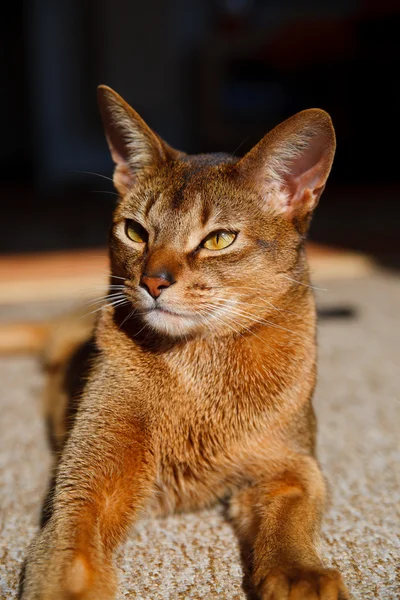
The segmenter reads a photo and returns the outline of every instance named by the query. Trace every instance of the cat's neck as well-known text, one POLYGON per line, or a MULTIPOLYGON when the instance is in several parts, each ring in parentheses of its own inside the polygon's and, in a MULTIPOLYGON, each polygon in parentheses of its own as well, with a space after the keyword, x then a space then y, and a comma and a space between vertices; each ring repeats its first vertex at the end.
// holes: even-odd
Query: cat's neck
POLYGON ((202 369, 207 368, 219 371, 228 377, 230 372, 235 378, 240 373, 261 371, 265 372, 266 365, 274 362, 282 368, 291 363, 290 357, 296 360, 313 355, 315 346, 315 326, 316 322, 314 298, 309 290, 304 291, 297 295, 297 301, 281 302, 279 310, 267 310, 264 317, 258 320, 245 329, 235 329, 222 336, 205 335, 204 337, 183 341, 178 345, 169 349, 169 359, 175 363, 203 365, 202 369))

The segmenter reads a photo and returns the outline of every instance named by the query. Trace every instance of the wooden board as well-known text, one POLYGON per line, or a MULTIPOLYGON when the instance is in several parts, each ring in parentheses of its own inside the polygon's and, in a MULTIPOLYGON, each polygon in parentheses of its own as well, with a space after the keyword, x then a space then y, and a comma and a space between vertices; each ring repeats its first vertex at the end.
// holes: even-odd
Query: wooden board
POLYGON ((73 299, 77 300, 100 296, 107 283, 108 263, 107 253, 105 249, 97 249, 95 250, 84 250, 8 256, 0 256, 0 303, 20 303, 30 301, 40 301, 73 299))

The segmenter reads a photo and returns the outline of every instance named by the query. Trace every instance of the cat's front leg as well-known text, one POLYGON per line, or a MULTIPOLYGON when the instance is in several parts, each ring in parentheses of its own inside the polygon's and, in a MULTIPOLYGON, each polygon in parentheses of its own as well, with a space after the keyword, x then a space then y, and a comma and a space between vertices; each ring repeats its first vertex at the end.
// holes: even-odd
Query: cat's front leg
POLYGON ((110 600, 115 598, 117 588, 113 557, 114 550, 124 539, 131 525, 151 493, 155 474, 154 454, 149 445, 149 434, 144 425, 128 414, 125 404, 115 405, 106 402, 102 399, 101 406, 95 410, 83 408, 77 419, 60 461, 55 489, 51 516, 31 546, 26 562, 20 596, 24 600, 110 600))
POLYGON ((21 576, 19 598, 27 600, 110 600, 116 597, 116 576, 111 557, 106 555, 99 546, 98 541, 81 549, 76 540, 75 530, 80 526, 75 523, 69 523, 62 514, 60 523, 54 516, 47 522, 30 547, 21 576))
POLYGON ((286 458, 265 465, 263 474, 255 485, 239 492, 231 501, 231 514, 237 529, 243 550, 243 555, 247 556, 252 582, 262 600, 348 600, 350 597, 340 575, 337 571, 323 567, 317 549, 319 538, 320 522, 325 500, 325 482, 316 462, 312 457, 291 455, 286 458))

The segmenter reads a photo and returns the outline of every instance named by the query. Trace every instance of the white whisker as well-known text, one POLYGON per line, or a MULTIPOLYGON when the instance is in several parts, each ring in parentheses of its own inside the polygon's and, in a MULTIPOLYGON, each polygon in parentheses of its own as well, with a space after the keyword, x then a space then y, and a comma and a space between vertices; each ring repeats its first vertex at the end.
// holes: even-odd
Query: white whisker
POLYGON ((87 317, 100 311, 104 308, 107 307, 114 307, 126 305, 130 304, 130 301, 124 297, 124 299, 118 299, 112 302, 101 304, 101 306, 92 311, 86 313, 81 317, 83 318, 87 317))
MULTIPOLYGON (((73 172, 78 173, 86 174, 100 177, 101 178, 105 179, 114 183, 113 179, 109 177, 102 174, 97 173, 89 171, 81 170, 73 170, 73 172)), ((129 192, 129 190, 126 186, 120 185, 126 190, 124 191, 129 192)))
MULTIPOLYGON (((231 305, 226 302, 226 307, 227 311, 233 315, 247 319, 252 320, 254 324, 266 325, 270 327, 284 331, 300 337, 304 339, 311 339, 283 326, 263 318, 258 317, 253 314, 231 305)), ((215 308, 219 308, 223 305, 216 305, 215 308)))
MULTIPOLYGON (((245 327, 241 332, 235 329, 229 322, 226 318, 224 319, 216 317, 221 323, 229 328, 238 334, 242 337, 244 341, 250 344, 250 342, 244 335, 246 332, 260 340, 263 344, 265 346, 272 348, 270 344, 268 344, 265 340, 258 336, 255 332, 250 330, 249 327, 245 327)), ((230 320, 236 318, 232 315, 231 314, 231 319, 229 319, 229 313, 228 315, 224 315, 230 320)), ((212 305, 209 306, 212 307, 212 305)))
MULTIPOLYGON (((290 310, 279 308, 275 306, 265 298, 257 298, 257 300, 268 305, 269 306, 273 309, 279 312, 286 313, 298 316, 300 314, 290 310)), ((244 300, 235 299, 235 303, 241 304, 245 306, 252 306, 258 308, 264 308, 262 305, 254 304, 244 300)), ((226 299, 222 298, 213 297, 213 299, 219 300, 226 301, 226 299)), ((256 299, 254 298, 249 298, 252 299, 256 299)))
POLYGON ((121 195, 116 192, 103 190, 92 190, 88 193, 94 193, 92 194, 99 193, 111 195, 118 197, 121 195))
POLYGON ((108 300, 113 299, 117 300, 118 299, 126 299, 126 296, 122 293, 113 293, 115 294, 110 294, 104 295, 104 296, 89 300, 84 303, 86 305, 90 305, 94 304, 108 300))
MULTIPOLYGON (((242 337, 244 337, 242 333, 233 327, 230 323, 226 322, 222 317, 221 319, 221 315, 217 315, 215 312, 207 311, 207 315, 204 315, 206 319, 210 320, 212 319, 217 321, 217 322, 222 324, 222 326, 227 326, 230 330, 239 335, 242 337)), ((208 305, 212 308, 216 308, 212 305, 208 305)))
POLYGON ((127 315, 119 326, 119 329, 121 329, 125 322, 129 320, 132 317, 135 312, 135 308, 133 308, 133 310, 127 315))
POLYGON ((328 291, 327 288, 323 288, 315 286, 302 282, 282 273, 279 273, 279 276, 284 277, 284 278, 297 284, 314 290, 323 291, 328 291))

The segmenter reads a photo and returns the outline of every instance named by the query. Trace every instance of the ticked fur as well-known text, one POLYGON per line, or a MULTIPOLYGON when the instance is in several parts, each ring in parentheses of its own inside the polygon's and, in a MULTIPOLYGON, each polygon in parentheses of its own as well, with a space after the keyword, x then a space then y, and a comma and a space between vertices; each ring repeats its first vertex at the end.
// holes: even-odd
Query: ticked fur
POLYGON ((113 182, 122 196, 115 210, 110 235, 110 296, 97 321, 90 361, 68 349, 69 361, 57 361, 48 395, 48 414, 57 433, 59 461, 46 522, 29 552, 22 592, 22 600, 51 599, 110 600, 116 596, 116 577, 112 562, 113 553, 141 513, 161 514, 206 506, 222 499, 230 501, 230 513, 248 563, 254 589, 262 600, 336 599, 349 597, 338 573, 324 568, 318 553, 318 534, 325 496, 325 484, 314 455, 315 421, 311 403, 316 371, 315 310, 303 244, 309 221, 329 174, 335 147, 334 132, 328 115, 320 110, 303 111, 276 128, 240 161, 226 155, 187 156, 168 147, 114 91, 101 86, 99 96, 106 135, 116 167, 113 182), (75 405, 73 412, 52 410, 60 397, 65 408, 65 385, 77 356, 85 374, 68 393, 75 405), (203 242, 216 231, 235 233, 234 242, 219 250, 209 250, 203 242), (133 223, 143 238, 130 239, 128 223, 133 223), (144 283, 151 278, 161 285, 156 294, 144 283))

